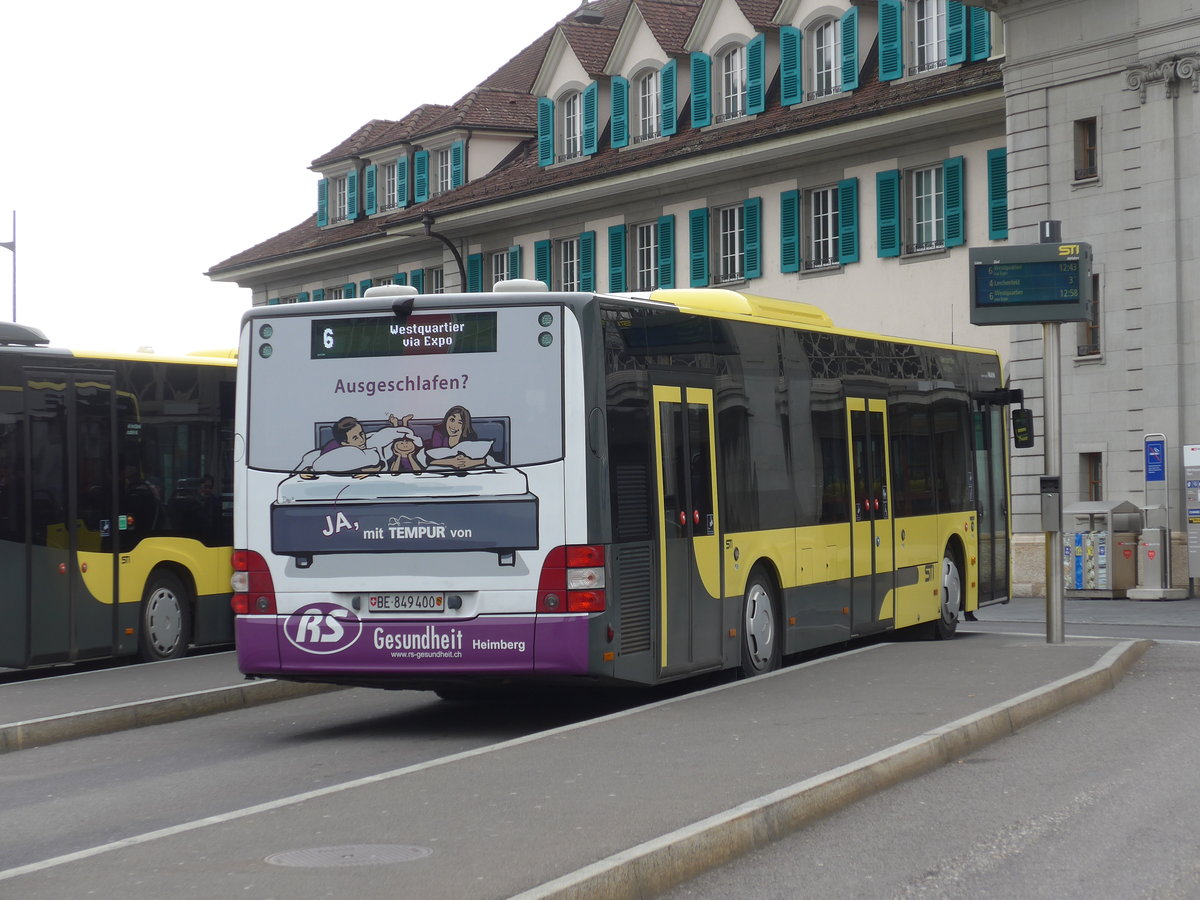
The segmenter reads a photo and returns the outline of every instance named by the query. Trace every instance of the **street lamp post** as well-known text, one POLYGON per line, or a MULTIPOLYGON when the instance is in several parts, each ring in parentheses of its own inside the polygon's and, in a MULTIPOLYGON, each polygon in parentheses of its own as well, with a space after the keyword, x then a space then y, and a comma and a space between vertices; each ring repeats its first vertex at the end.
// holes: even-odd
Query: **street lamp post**
POLYGON ((0 242, 0 246, 12 251, 13 255, 12 262, 12 321, 16 324, 17 302, 17 293, 16 288, 17 284, 16 267, 16 214, 14 208, 12 216, 12 240, 8 242, 0 242))

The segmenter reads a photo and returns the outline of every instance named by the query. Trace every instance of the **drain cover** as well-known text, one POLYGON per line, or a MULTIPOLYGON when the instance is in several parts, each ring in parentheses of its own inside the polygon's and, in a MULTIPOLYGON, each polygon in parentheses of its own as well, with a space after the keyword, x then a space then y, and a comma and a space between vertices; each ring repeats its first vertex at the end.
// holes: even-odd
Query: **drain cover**
POLYGON ((392 864, 412 861, 431 855, 433 851, 429 848, 409 845, 348 845, 344 846, 322 847, 290 851, 274 854, 266 858, 266 862, 280 866, 303 867, 347 867, 392 864))

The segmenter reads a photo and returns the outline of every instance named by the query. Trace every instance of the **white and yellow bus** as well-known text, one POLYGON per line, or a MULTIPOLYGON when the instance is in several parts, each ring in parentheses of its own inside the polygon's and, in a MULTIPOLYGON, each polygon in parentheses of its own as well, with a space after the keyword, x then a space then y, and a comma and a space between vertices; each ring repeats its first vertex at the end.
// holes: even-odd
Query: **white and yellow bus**
POLYGON ((1001 364, 996 353, 840 329, 814 307, 723 290, 663 290, 640 296, 548 292, 524 281, 486 293, 417 296, 407 287, 373 288, 364 299, 254 308, 243 317, 240 352, 235 493, 235 607, 239 667, 251 676, 457 692, 469 685, 560 679, 654 683, 737 666, 749 674, 773 670, 789 654, 893 629, 917 628, 934 638, 950 638, 961 615, 1008 598, 1010 585, 1007 444, 1001 364))
POLYGON ((192 645, 229 644, 234 636, 229 581, 231 571, 233 414, 236 362, 232 352, 220 358, 72 352, 51 347, 42 331, 10 323, 0 323, 0 570, 5 584, 0 593, 0 666, 17 668, 122 656, 154 660, 179 657, 192 645))

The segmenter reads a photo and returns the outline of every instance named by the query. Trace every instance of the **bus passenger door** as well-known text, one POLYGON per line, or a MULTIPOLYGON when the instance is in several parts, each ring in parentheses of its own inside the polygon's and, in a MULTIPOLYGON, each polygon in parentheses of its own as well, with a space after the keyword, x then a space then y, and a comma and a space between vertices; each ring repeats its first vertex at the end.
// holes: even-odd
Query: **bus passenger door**
POLYGON ((882 399, 847 398, 847 409, 849 417, 854 519, 852 527, 852 602, 851 623, 853 635, 880 630, 894 619, 893 597, 894 581, 894 541, 890 500, 890 470, 887 457, 886 404, 882 399))
POLYGON ((99 553, 112 553, 115 518, 115 416, 112 374, 26 370, 25 392, 28 427, 26 452, 31 474, 27 504, 29 510, 30 576, 30 663, 70 660, 114 654, 117 646, 117 608, 113 584, 114 560, 91 575, 101 577, 103 597, 93 597, 84 582, 85 562, 80 559, 81 550, 96 560, 99 553))
POLYGON ((975 414, 976 442, 975 476, 978 494, 979 576, 978 601, 980 606, 1006 601, 1010 596, 1008 487, 1007 454, 1007 438, 1004 422, 1005 407, 986 404, 975 414))
POLYGON ((660 461, 658 485, 660 580, 659 634, 661 674, 675 674, 718 665, 721 660, 722 607, 720 595, 719 519, 717 505, 713 392, 707 389, 655 385, 654 390, 656 451, 660 461))

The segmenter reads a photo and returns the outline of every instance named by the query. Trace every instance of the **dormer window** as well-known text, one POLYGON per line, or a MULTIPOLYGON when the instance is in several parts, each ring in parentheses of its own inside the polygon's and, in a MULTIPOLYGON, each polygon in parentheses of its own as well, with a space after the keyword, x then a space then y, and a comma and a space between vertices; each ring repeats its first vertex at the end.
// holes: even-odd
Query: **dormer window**
POLYGON ((638 130, 634 138, 635 142, 659 137, 661 133, 660 79, 658 70, 650 70, 637 78, 638 130))
POLYGON ((746 65, 746 47, 738 45, 728 50, 721 57, 721 111, 716 118, 718 122, 741 117, 746 113, 747 70, 746 65))
POLYGON ((449 148, 436 151, 436 194, 444 193, 450 190, 452 186, 451 175, 451 152, 449 148))
POLYGON ((344 174, 322 179, 318 182, 318 199, 317 222, 319 228, 342 222, 355 220, 359 217, 358 170, 352 170, 344 174))
POLYGON ((947 66, 947 27, 946 0, 916 0, 914 12, 915 36, 915 59, 914 72, 921 72, 947 66))
POLYGON ((333 205, 331 222, 335 223, 343 221, 347 218, 347 178, 344 176, 332 179, 333 197, 333 205))
POLYGON ((559 104, 561 143, 559 150, 559 158, 565 160, 574 158, 582 154, 582 132, 581 93, 573 92, 562 98, 559 104))
POLYGON ((840 23, 835 19, 827 19, 813 30, 813 90, 809 96, 815 98, 827 96, 841 90, 841 74, 842 58, 840 36, 840 23))

